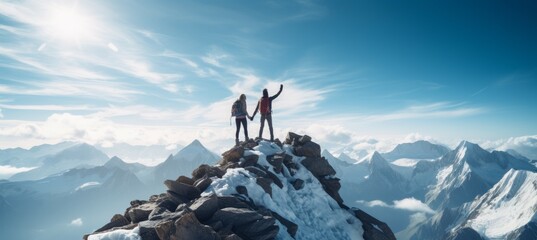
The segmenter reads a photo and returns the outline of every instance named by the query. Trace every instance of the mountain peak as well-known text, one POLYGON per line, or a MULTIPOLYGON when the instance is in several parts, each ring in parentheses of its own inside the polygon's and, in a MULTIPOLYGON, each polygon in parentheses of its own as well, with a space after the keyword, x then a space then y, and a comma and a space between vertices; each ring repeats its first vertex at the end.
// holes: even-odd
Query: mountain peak
POLYGON ((104 166, 106 167, 122 165, 126 165, 127 163, 123 161, 123 160, 116 156, 113 156, 111 159, 106 162, 104 166))
POLYGON ((457 148, 458 149, 464 148, 469 149, 474 149, 478 148, 479 149, 483 149, 477 144, 473 143, 466 140, 462 140, 459 144, 457 148))

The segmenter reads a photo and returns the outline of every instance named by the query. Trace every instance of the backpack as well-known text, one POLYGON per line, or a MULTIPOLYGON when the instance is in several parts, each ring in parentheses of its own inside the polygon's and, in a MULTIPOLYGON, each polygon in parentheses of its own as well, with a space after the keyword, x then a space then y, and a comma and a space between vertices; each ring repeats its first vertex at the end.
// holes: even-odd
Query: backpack
POLYGON ((271 112, 269 104, 270 103, 270 99, 267 97, 262 97, 260 103, 260 113, 263 115, 267 114, 271 112))
POLYGON ((233 103, 231 111, 231 116, 233 117, 240 116, 242 113, 242 108, 240 100, 237 100, 233 103))

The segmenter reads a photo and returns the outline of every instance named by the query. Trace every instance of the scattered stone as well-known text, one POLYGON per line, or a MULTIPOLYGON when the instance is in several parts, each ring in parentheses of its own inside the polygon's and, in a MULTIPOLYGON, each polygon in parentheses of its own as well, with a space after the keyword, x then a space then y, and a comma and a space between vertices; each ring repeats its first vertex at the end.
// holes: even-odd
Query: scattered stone
POLYGON ((293 222, 288 220, 277 213, 275 212, 271 212, 273 217, 275 218, 283 225, 287 228, 287 232, 294 238, 298 229, 298 225, 293 222))
POLYGON ((197 218, 198 219, 203 222, 204 221, 210 218, 218 209, 218 199, 215 194, 212 194, 208 196, 203 196, 199 198, 191 205, 190 204, 190 209, 193 211, 197 218))
POLYGON ((156 204, 154 203, 149 202, 132 208, 128 211, 128 214, 130 218, 132 223, 136 223, 147 220, 151 212, 156 208, 156 204))
POLYGON ((220 178, 226 173, 221 169, 219 168, 214 166, 210 166, 206 164, 203 164, 193 171, 192 175, 194 180, 197 180, 205 177, 207 178, 216 177, 220 178))
POLYGON ((246 156, 243 157, 244 160, 239 163, 239 166, 243 168, 250 166, 255 166, 257 164, 259 156, 254 154, 246 156))
POLYGON ((274 140, 274 143, 280 147, 281 148, 283 148, 283 145, 281 141, 277 138, 274 140))
POLYGON ((272 197, 272 189, 271 185, 273 182, 273 180, 271 178, 259 177, 256 179, 256 183, 263 188, 263 190, 267 193, 272 197))
POLYGON ((292 144, 292 143, 295 139, 299 139, 301 136, 292 132, 288 132, 288 134, 287 135, 284 143, 287 144, 292 144))
POLYGON ((246 187, 241 185, 240 185, 236 187, 236 190, 238 194, 242 194, 243 195, 248 196, 248 192, 246 187))
POLYGON ((170 180, 166 180, 164 183, 168 188, 169 190, 178 194, 179 195, 191 200, 195 198, 199 197, 201 192, 196 187, 175 181, 170 180))
POLYGON ((167 193, 168 197, 175 203, 173 204, 179 205, 185 203, 187 203, 191 200, 174 192, 170 190, 168 190, 167 193))
POLYGON ((262 170, 259 168, 255 166, 248 166, 244 168, 246 170, 250 172, 255 174, 258 177, 264 177, 268 174, 263 170, 262 170))
POLYGON ((396 240, 395 236, 389 227, 383 222, 375 218, 370 215, 359 209, 352 209, 352 211, 357 218, 362 222, 362 226, 364 231, 363 235, 364 239, 381 240, 396 240))
POLYGON ((325 158, 320 157, 316 158, 311 157, 307 157, 301 161, 302 165, 308 169, 312 174, 318 178, 330 175, 334 175, 337 173, 336 172, 328 162, 325 158))
POLYGON ((201 178, 203 179, 198 179, 194 184, 195 187, 199 189, 200 192, 202 192, 206 190, 211 184, 212 183, 212 179, 210 178, 201 178))
POLYGON ((216 211, 213 216, 211 220, 214 221, 222 221, 225 225, 230 224, 234 226, 239 226, 262 219, 263 217, 262 215, 253 210, 242 208, 234 208, 230 207, 228 208, 224 208, 216 211))
POLYGON ((168 209, 160 207, 156 207, 150 214, 149 213, 148 220, 159 220, 164 218, 164 214, 167 213, 172 213, 168 209))
POLYGON ((303 188, 304 184, 304 181, 301 179, 296 179, 292 184, 295 190, 299 190, 303 188))
POLYGON ((171 197, 166 196, 166 199, 157 204, 157 207, 164 208, 170 211, 174 211, 177 207, 178 204, 174 202, 174 201, 169 198, 171 197))
POLYGON ((223 162, 238 162, 241 157, 243 156, 244 152, 244 148, 241 146, 236 146, 231 149, 227 151, 222 154, 223 158, 223 162))
POLYGON ((119 227, 121 227, 130 224, 130 221, 126 219, 123 215, 119 214, 115 214, 111 219, 109 223, 108 223, 102 227, 96 230, 95 232, 100 232, 114 228, 119 227))
POLYGON ((231 207, 234 208, 249 208, 249 206, 248 205, 237 198, 232 196, 218 196, 218 207, 219 209, 231 207))
POLYGON ((181 176, 175 181, 189 185, 193 185, 194 183, 193 179, 190 178, 185 176, 181 176))
POLYGON ((318 143, 313 142, 309 141, 311 142, 306 142, 305 144, 298 146, 294 147, 294 154, 298 156, 302 156, 316 158, 321 157, 321 150, 320 145, 316 144, 318 143))
POLYGON ((269 171, 265 172, 267 173, 267 177, 268 177, 273 180, 274 184, 276 184, 279 188, 283 188, 283 184, 279 178, 273 173, 269 171))
POLYGON ((215 240, 219 240, 220 237, 211 227, 201 224, 195 216, 194 213, 187 213, 176 221, 174 222, 175 228, 175 232, 172 239, 192 239, 215 240))
POLYGON ((299 140, 299 143, 304 144, 308 142, 311 142, 312 138, 310 136, 306 135, 302 136, 299 140))
POLYGON ((241 226, 237 226, 232 229, 240 235, 248 239, 257 239, 262 240, 275 238, 278 232, 279 228, 275 224, 275 220, 273 217, 263 216, 262 218, 253 222, 245 224, 241 226))
POLYGON ((285 157, 281 155, 275 155, 267 157, 267 161, 273 166, 275 172, 279 174, 282 173, 283 166, 283 162, 285 157))

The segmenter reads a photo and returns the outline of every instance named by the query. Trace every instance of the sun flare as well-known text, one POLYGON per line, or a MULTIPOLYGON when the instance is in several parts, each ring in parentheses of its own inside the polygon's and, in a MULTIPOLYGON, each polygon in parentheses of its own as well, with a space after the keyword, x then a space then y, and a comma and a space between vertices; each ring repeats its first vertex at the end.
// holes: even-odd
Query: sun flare
POLYGON ((60 40, 72 43, 80 43, 86 40, 90 40, 94 35, 95 24, 93 20, 87 15, 75 7, 66 7, 56 6, 51 9, 45 25, 46 33, 53 39, 60 40))

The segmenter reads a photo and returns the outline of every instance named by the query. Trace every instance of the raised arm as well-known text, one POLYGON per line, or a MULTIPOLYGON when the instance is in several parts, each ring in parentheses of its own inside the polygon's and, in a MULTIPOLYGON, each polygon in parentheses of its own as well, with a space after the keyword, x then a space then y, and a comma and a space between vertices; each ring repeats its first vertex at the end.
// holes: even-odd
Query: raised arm
POLYGON ((278 97, 281 93, 283 89, 283 84, 280 84, 280 88, 278 92, 278 93, 271 97, 270 96, 270 100, 273 100, 278 97))

